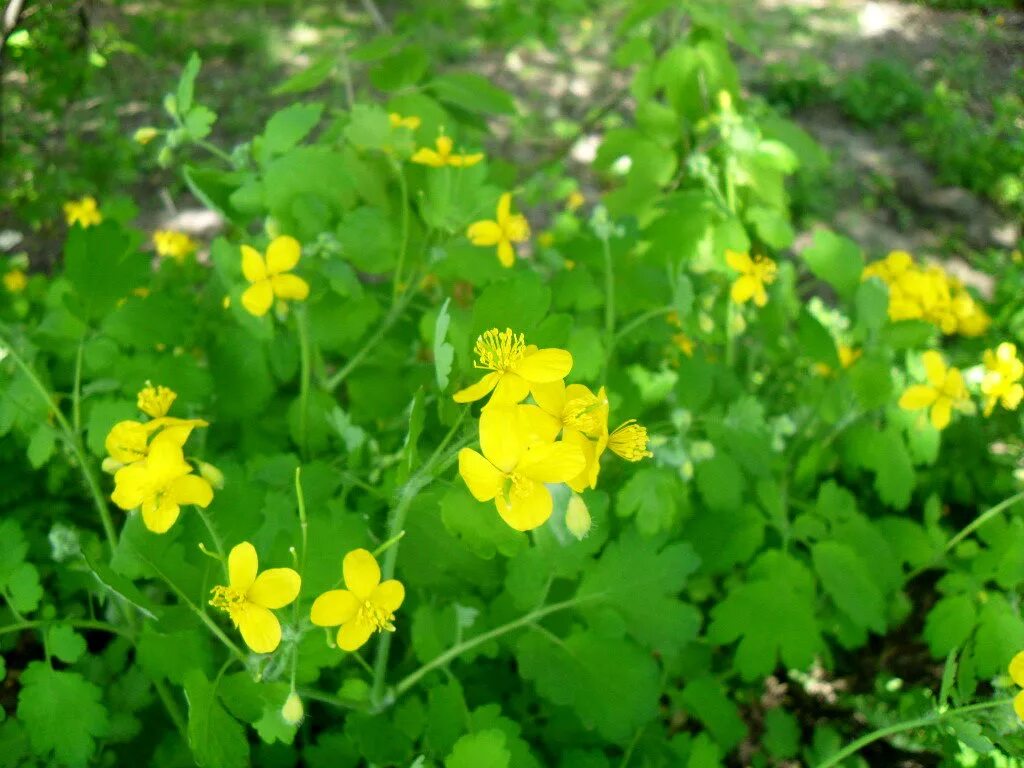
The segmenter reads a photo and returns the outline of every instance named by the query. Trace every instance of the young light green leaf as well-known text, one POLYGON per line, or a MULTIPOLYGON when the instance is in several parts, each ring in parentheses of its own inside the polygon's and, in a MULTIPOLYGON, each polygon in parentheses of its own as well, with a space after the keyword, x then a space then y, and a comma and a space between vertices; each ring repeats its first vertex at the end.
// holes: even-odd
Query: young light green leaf
POLYGON ((443 392, 447 389, 454 360, 454 346, 446 341, 447 334, 451 319, 449 312, 450 298, 447 298, 441 308, 435 322, 433 346, 433 352, 435 371, 435 375, 439 390, 443 392))
POLYGON ((68 664, 73 664, 85 653, 87 646, 83 637, 76 632, 69 624, 57 624, 49 627, 47 631, 47 648, 55 657, 68 664))
POLYGON ((445 768, 509 768, 511 756, 506 746, 506 737, 502 731, 495 729, 487 729, 463 736, 456 742, 452 751, 446 758, 444 764, 445 768))
POLYGON ((33 752, 41 759, 52 755, 56 764, 68 766, 85 766, 93 757, 97 740, 107 735, 110 726, 107 713, 102 703, 102 690, 75 672, 54 671, 46 662, 34 661, 21 673, 17 717, 27 726, 33 752))

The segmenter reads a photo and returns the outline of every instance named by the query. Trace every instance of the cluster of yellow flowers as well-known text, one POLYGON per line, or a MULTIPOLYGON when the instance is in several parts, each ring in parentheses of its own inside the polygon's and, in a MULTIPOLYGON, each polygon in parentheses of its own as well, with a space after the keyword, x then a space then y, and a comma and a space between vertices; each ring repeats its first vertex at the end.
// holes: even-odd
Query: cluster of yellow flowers
POLYGON ((76 200, 69 201, 63 205, 66 222, 69 227, 77 224, 83 228, 87 228, 99 224, 103 221, 103 216, 94 197, 86 196, 76 200))
MULTIPOLYGON (((930 422, 937 429, 942 430, 950 423, 953 410, 970 413, 975 409, 962 373, 958 368, 948 366, 940 353, 929 349, 922 357, 927 383, 909 386, 903 393, 898 405, 905 410, 916 410, 929 409, 930 422)), ((994 349, 988 349, 983 354, 984 369, 979 388, 984 399, 983 412, 985 416, 990 416, 997 404, 1010 411, 1016 410, 1024 396, 1024 363, 1017 356, 1016 345, 1004 341, 994 349)))
MULTIPOLYGON (((474 350, 478 358, 475 367, 488 371, 478 382, 453 395, 458 403, 470 403, 491 395, 478 420, 481 453, 466 447, 459 452, 459 472, 473 496, 481 502, 494 501, 498 514, 510 527, 525 532, 546 523, 553 510, 553 500, 546 483, 565 483, 576 493, 596 486, 602 455, 606 448, 628 461, 638 461, 653 454, 647 449, 647 430, 631 419, 609 434, 608 423, 609 402, 603 386, 596 394, 584 385, 563 383, 574 364, 570 352, 556 348, 540 349, 525 342, 524 335, 494 328, 478 337, 474 350), (531 395, 533 403, 521 402, 531 395)), ((574 528, 577 536, 585 535, 590 520, 574 528)), ((574 515, 579 519, 581 500, 572 502, 574 515)))
POLYGON ((862 274, 862 279, 879 278, 889 287, 888 317, 894 321, 916 319, 923 320, 940 328, 945 335, 958 334, 971 337, 983 335, 990 324, 990 318, 969 293, 961 282, 937 265, 918 265, 906 251, 891 251, 886 258, 867 265, 862 274))
POLYGON ((184 419, 166 416, 177 395, 167 387, 147 385, 138 395, 137 404, 139 409, 151 418, 145 422, 127 420, 116 423, 106 437, 105 446, 109 456, 103 463, 103 470, 114 474, 115 490, 111 497, 116 505, 126 511, 140 509, 145 527, 156 533, 164 533, 177 521, 182 504, 195 504, 204 508, 212 502, 213 492, 210 478, 217 479, 220 473, 213 467, 196 462, 201 474, 193 474, 193 467, 184 457, 184 446, 194 428, 207 427, 207 422, 199 419, 184 419))
POLYGON ((5 288, 8 292, 13 294, 20 293, 27 287, 28 281, 27 275, 23 270, 15 268, 8 271, 4 272, 2 280, 5 288))

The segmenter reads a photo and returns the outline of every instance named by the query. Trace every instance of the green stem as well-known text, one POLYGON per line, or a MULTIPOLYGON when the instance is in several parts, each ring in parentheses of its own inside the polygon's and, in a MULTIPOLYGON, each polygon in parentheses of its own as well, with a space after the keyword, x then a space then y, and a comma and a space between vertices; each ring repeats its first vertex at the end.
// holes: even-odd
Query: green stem
POLYGON ((929 568, 934 567, 942 555, 950 552, 965 539, 1000 513, 1024 499, 1024 490, 1002 501, 985 511, 946 542, 939 556, 929 563, 918 567, 907 576, 908 581, 929 568))
POLYGON ((206 510, 196 505, 195 509, 205 526, 213 541, 215 549, 224 571, 225 576, 228 576, 227 558, 222 539, 213 524, 206 510))
POLYGON ((305 307, 301 307, 296 313, 296 323, 298 334, 300 350, 299 446, 303 456, 308 456, 309 452, 308 437, 308 408, 312 362, 311 353, 311 347, 305 307))
POLYGON ((80 438, 56 404, 49 392, 33 370, 18 353, 13 346, 4 336, 0 335, 0 343, 34 387, 53 415, 59 426, 78 463, 82 474, 101 519, 111 557, 115 554, 118 538, 106 500, 88 463, 80 438))
POLYGON ((732 369, 735 357, 735 339, 733 325, 734 304, 730 295, 727 299, 725 313, 725 332, 726 336, 725 355, 725 361, 727 368, 732 369))
POLYGON ((675 308, 671 306, 666 306, 653 309, 645 312, 632 319, 618 330, 615 334, 614 341, 617 342, 638 328, 644 325, 651 320, 657 317, 670 314, 675 308))
POLYGON ((154 687, 164 707, 177 730, 186 744, 188 743, 187 730, 187 723, 179 708, 177 703, 166 686, 165 681, 153 679, 154 687))
POLYGON ((84 334, 77 347, 72 400, 72 423, 75 436, 81 435, 81 385, 84 351, 85 336, 84 334))
POLYGON ((971 712, 994 708, 1011 704, 1012 698, 980 703, 933 713, 917 718, 901 722, 875 730, 852 742, 844 748, 817 766, 817 768, 832 768, 870 744, 883 738, 913 729, 932 726, 951 716, 966 714, 971 712))
POLYGON ((408 198, 408 189, 403 167, 397 160, 392 159, 392 166, 397 176, 399 182, 402 210, 401 227, 401 245, 394 274, 393 289, 393 301, 397 301, 400 295, 404 290, 402 284, 402 277, 408 246, 410 223, 410 208, 408 198))
POLYGON ((458 643, 405 677, 394 687, 394 698, 397 698, 407 691, 425 676, 434 670, 447 664, 465 652, 517 629, 530 625, 548 615, 574 607, 590 599, 597 599, 596 595, 583 598, 576 598, 548 605, 537 609, 517 619, 491 630, 458 643))
POLYGON ((605 235, 601 239, 604 258, 605 272, 605 345, 606 353, 602 381, 606 381, 610 366, 616 338, 615 329, 615 304, 614 271, 613 259, 609 237, 605 235))
POLYGON ((410 290, 402 293, 398 298, 379 326, 342 368, 327 380, 326 385, 328 391, 333 391, 358 367, 369 352, 376 348, 380 341, 401 316, 415 292, 410 290))
POLYGON ((391 547, 396 544, 405 536, 405 531, 403 530, 396 535, 388 539, 375 549, 372 554, 376 558, 385 552, 391 547))
POLYGON ((81 619, 55 619, 45 620, 25 620, 12 624, 0 627, 0 635, 16 632, 42 628, 54 624, 66 624, 78 629, 104 631, 131 640, 132 636, 129 632, 119 627, 102 621, 81 619))
POLYGON ((234 167, 234 161, 232 157, 215 145, 205 140, 200 139, 193 142, 198 146, 214 155, 232 167, 234 167))

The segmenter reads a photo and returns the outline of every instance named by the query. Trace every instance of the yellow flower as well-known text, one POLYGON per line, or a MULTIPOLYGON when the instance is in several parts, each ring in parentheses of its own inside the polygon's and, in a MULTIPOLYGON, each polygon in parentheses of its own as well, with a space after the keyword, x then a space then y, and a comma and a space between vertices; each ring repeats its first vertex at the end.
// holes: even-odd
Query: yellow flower
POLYGON ((209 426, 207 422, 200 419, 182 419, 171 417, 162 417, 143 423, 132 420, 127 420, 116 423, 105 438, 105 447, 114 464, 109 465, 116 470, 125 465, 140 461, 148 455, 150 447, 150 438, 157 434, 173 441, 180 447, 184 446, 193 428, 209 426))
POLYGON ((179 262, 183 262, 187 256, 194 252, 198 246, 196 242, 185 233, 169 230, 158 230, 153 233, 153 241, 156 251, 159 256, 172 258, 179 262))
POLYGON ((637 423, 634 418, 625 422, 613 431, 608 438, 608 448, 614 453, 624 459, 632 462, 636 462, 649 457, 653 457, 653 453, 648 450, 648 434, 646 428, 637 423))
POLYGON ((555 235, 549 231, 543 231, 537 235, 537 240, 538 244, 543 247, 550 247, 555 244, 556 240, 555 235))
MULTIPOLYGON (((862 356, 862 350, 856 349, 844 344, 838 344, 837 347, 838 358, 842 369, 847 369, 862 356)), ((822 376, 831 376, 834 372, 830 366, 824 363, 817 363, 814 368, 815 372, 822 376)))
POLYGON ((470 225, 467 231, 467 236, 475 246, 497 246, 497 253, 499 260, 504 267, 508 268, 514 265, 515 253, 512 243, 524 242, 529 238, 530 232, 528 221, 522 214, 511 214, 511 193, 503 193, 499 199, 495 220, 480 220, 470 225))
POLYGON ((411 158, 412 162, 436 168, 445 166, 460 167, 469 167, 478 163, 484 158, 483 153, 465 154, 452 154, 453 141, 450 137, 442 135, 436 139, 436 150, 424 147, 416 151, 411 158))
MULTIPOLYGON (((1009 675, 1015 684, 1019 687, 1024 688, 1024 651, 1016 654, 1011 661, 1008 668, 1009 675)), ((1015 696, 1013 703, 1014 710, 1020 720, 1024 721, 1024 689, 1015 696)))
POLYGON ((255 653, 271 653, 280 645, 281 635, 280 622, 271 610, 287 606, 297 598, 301 585, 301 579, 298 573, 290 568, 274 568, 258 573, 258 556, 251 542, 242 542, 232 549, 228 557, 229 586, 214 586, 209 604, 228 613, 233 625, 239 629, 247 646, 255 653))
POLYGON ((765 286, 774 282, 777 268, 775 262, 766 257, 758 256, 752 259, 748 254, 727 250, 725 256, 728 265, 740 274, 732 284, 730 296, 733 302, 741 304, 753 299, 755 305, 759 307, 765 306, 768 299, 765 286))
POLYGON ((28 280, 24 271, 18 269, 14 269, 3 274, 3 283, 7 291, 11 293, 19 293, 23 291, 27 285, 28 280))
POLYGON ((584 205, 586 200, 583 194, 576 190, 574 190, 566 199, 565 208, 571 212, 574 212, 584 205))
POLYGON ((573 493, 568 503, 565 519, 566 527, 577 540, 581 540, 587 536, 592 526, 592 518, 583 499, 577 493, 573 493))
POLYGON ((92 196, 85 196, 79 200, 66 202, 63 207, 67 224, 71 226, 77 223, 84 229, 102 222, 102 215, 98 208, 97 201, 92 196))
POLYGON ((456 402, 463 403, 473 402, 484 397, 493 390, 495 401, 519 402, 525 398, 534 384, 550 383, 564 378, 572 369, 572 356, 568 351, 556 348, 540 349, 532 345, 526 346, 523 334, 517 336, 510 328, 500 333, 496 327, 478 337, 474 349, 478 358, 473 367, 490 371, 476 383, 456 393, 453 398, 456 402))
POLYGON ((385 631, 394 632, 394 614, 404 601, 405 593, 404 587, 398 580, 392 579, 382 582, 380 568, 372 553, 364 549, 357 549, 347 553, 343 561, 343 577, 347 589, 330 590, 317 597, 312 606, 310 618, 314 625, 326 627, 339 626, 336 641, 341 649, 352 652, 364 645, 374 632, 385 631))
POLYGON ((929 349, 922 357, 928 384, 911 386, 904 391, 899 401, 899 407, 905 410, 918 410, 930 407, 930 420, 935 429, 942 430, 950 423, 952 409, 965 410, 969 408, 968 394, 961 372, 956 368, 947 366, 940 353, 929 349))
POLYGON ((305 300, 309 293, 309 285, 302 278, 289 273, 299 263, 301 247, 297 240, 289 236, 279 236, 268 245, 265 261, 260 252, 248 245, 242 245, 242 270, 246 280, 252 285, 243 292, 241 299, 244 308, 251 314, 258 317, 265 315, 271 307, 275 297, 284 300, 305 300))
POLYGON ((394 128, 404 127, 410 130, 414 130, 418 129, 421 123, 421 119, 417 116, 404 116, 394 112, 389 114, 390 125, 394 128))
POLYGON ((1024 362, 1018 359, 1016 346, 1012 343, 1003 342, 994 350, 984 350, 983 359, 986 370, 981 383, 981 390, 985 397, 984 415, 989 417, 998 402, 1007 410, 1016 410, 1024 396, 1024 386, 1020 383, 1024 375, 1024 362))
POLYGON ((137 396, 137 408, 150 417, 158 418, 166 415, 178 395, 169 388, 161 385, 155 387, 147 382, 147 386, 140 391, 137 396))
POLYGON ((459 453, 459 472, 473 496, 481 502, 494 500, 499 514, 510 527, 523 532, 541 526, 550 516, 553 508, 552 497, 545 484, 565 482, 578 476, 586 467, 586 460, 579 446, 565 441, 549 442, 534 439, 519 406, 492 404, 483 409, 480 419, 480 442, 483 455, 470 448, 463 448, 459 453))
POLYGON ((609 442, 608 419, 609 406, 606 392, 603 386, 596 395, 586 386, 579 384, 565 385, 561 379, 551 383, 535 385, 530 389, 537 406, 522 406, 521 415, 525 420, 524 425, 542 442, 552 442, 561 432, 562 440, 579 448, 585 459, 585 466, 578 475, 565 481, 574 491, 580 492, 586 487, 595 488, 600 467, 600 458, 609 442))
POLYGON ((140 145, 144 146, 151 142, 160 132, 154 127, 148 126, 146 127, 142 127, 136 130, 133 136, 134 141, 140 145))
POLYGON ((685 334, 682 333, 676 334, 672 337, 673 344, 687 357, 692 357, 695 347, 694 341, 688 336, 685 334))
POLYGON ((114 476, 115 490, 111 497, 116 505, 127 512, 140 507, 144 523, 149 530, 155 533, 164 533, 174 524, 180 513, 180 506, 184 504, 195 504, 205 508, 212 501, 213 492, 209 482, 197 475, 192 474, 192 466, 184 460, 182 448, 174 434, 161 433, 152 440, 145 458, 118 469, 114 476))

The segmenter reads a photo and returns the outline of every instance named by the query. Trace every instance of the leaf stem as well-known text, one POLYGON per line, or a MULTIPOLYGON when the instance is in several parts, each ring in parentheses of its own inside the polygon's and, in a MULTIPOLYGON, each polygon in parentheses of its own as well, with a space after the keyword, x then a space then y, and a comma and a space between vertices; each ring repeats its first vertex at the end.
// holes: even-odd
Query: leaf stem
POLYGON ((295 314, 300 351, 300 385, 299 408, 299 448, 303 455, 308 457, 309 452, 308 433, 308 411, 312 358, 308 324, 305 307, 301 307, 295 314))
POLYGON ((408 188, 404 170, 400 162, 392 158, 392 166, 398 179, 400 191, 402 211, 401 224, 401 244, 393 279, 393 302, 397 302, 400 295, 404 290, 402 283, 402 275, 408 248, 410 221, 410 208, 408 198, 408 188))
POLYGON ((600 236, 604 258, 605 274, 605 343, 606 353, 602 381, 606 381, 614 349, 616 337, 615 328, 615 303, 614 266, 609 233, 605 231, 600 236))
POLYGON ((327 379, 326 385, 327 391, 333 391, 358 367, 369 352, 375 349, 388 330, 399 320, 414 294, 413 290, 401 293, 379 326, 374 332, 340 370, 327 379))
POLYGON ((903 721, 873 731, 852 742, 844 748, 819 764, 816 768, 831 768, 875 741, 906 731, 935 725, 952 716, 966 714, 971 712, 994 708, 1011 704, 1013 698, 1006 698, 993 701, 978 703, 957 708, 933 712, 921 717, 903 721))
POLYGON ((77 349, 74 374, 74 379, 72 399, 72 423, 75 436, 81 435, 81 385, 84 351, 85 338, 84 334, 78 345, 77 349))
POLYGON ((56 618, 41 620, 25 620, 12 624, 0 627, 0 635, 16 632, 42 628, 56 624, 67 624, 76 629, 103 631, 132 640, 132 636, 128 631, 109 623, 96 620, 56 618))
POLYGON ((203 508, 196 505, 195 509, 211 536, 219 560, 224 570, 225 576, 228 576, 227 559, 222 540, 207 513, 203 508))

